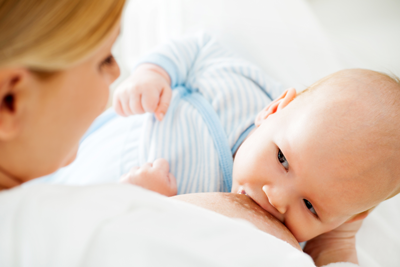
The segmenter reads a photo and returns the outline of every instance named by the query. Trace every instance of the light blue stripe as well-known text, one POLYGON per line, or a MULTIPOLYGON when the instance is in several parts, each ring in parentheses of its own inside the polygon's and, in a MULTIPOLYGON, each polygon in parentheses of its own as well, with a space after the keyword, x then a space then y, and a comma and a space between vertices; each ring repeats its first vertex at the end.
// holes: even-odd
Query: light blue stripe
MULTIPOLYGON (((180 152, 183 151, 184 141, 183 125, 182 123, 178 123, 178 127, 180 140, 180 147, 178 148, 180 152)), ((175 164, 175 169, 178 170, 179 166, 180 166, 179 172, 178 171, 177 174, 179 173, 182 178, 186 178, 185 175, 185 164, 178 164, 180 158, 177 158, 175 164)), ((178 193, 181 192, 182 179, 178 184, 178 193)), ((182 106, 178 112, 183 110, 183 108, 182 106)))
MULTIPOLYGON (((187 115, 185 117, 184 115, 184 120, 181 124, 186 127, 183 130, 183 134, 187 140, 188 149, 186 150, 188 153, 186 160, 187 160, 187 164, 186 162, 182 164, 184 166, 184 172, 182 178, 182 180, 179 186, 179 190, 178 193, 180 194, 189 192, 189 179, 195 175, 195 172, 193 172, 193 166, 198 163, 195 159, 196 151, 194 151, 193 147, 192 134, 191 134, 189 129, 191 128, 190 124, 193 120, 189 119, 191 118, 192 109, 189 110, 187 106, 182 105, 183 109, 182 111, 187 115), (187 165, 187 170, 186 168, 187 165)), ((182 97, 182 96, 179 91, 179 96, 182 97)))
MULTIPOLYGON (((189 175, 190 176, 186 177, 187 183, 186 182, 185 192, 193 192, 193 185, 194 179, 192 178, 198 176, 197 172, 198 164, 199 160, 197 159, 199 155, 197 145, 196 134, 191 134, 191 129, 195 129, 194 121, 196 121, 192 118, 194 117, 194 109, 193 109, 188 112, 188 118, 191 118, 190 119, 187 124, 188 126, 187 128, 190 146, 190 150, 192 154, 190 164, 190 170, 189 175)), ((185 94, 181 94, 181 92, 178 88, 182 99, 184 95, 185 94)))
POLYGON ((242 143, 246 138, 251 131, 256 127, 254 126, 256 125, 252 124, 241 134, 236 142, 233 147, 231 151, 232 151, 232 155, 236 153, 237 150, 242 143))
MULTIPOLYGON (((221 101, 221 110, 225 110, 226 112, 221 112, 217 115, 219 115, 221 119, 221 124, 223 124, 222 121, 226 121, 225 122, 223 126, 225 130, 226 128, 228 133, 231 129, 232 121, 229 117, 229 112, 227 112, 233 110, 232 109, 232 105, 233 99, 231 98, 226 101, 221 101)), ((229 86, 225 80, 229 80, 229 75, 225 76, 223 72, 221 73, 221 69, 217 69, 214 71, 215 75, 215 79, 214 80, 216 84, 215 91, 220 90, 226 92, 226 95, 229 96, 229 92, 231 88, 229 88, 229 86), (224 81, 226 82, 220 82, 222 81, 220 80, 224 81)), ((234 94, 230 97, 234 97, 237 95, 235 94, 234 94)), ((233 103, 233 105, 235 104, 237 103, 233 103)))
MULTIPOLYGON (((251 114, 250 111, 251 113, 250 109, 250 105, 247 103, 251 103, 249 94, 245 94, 247 106, 247 111, 246 109, 247 114, 251 114)), ((243 93, 243 90, 242 91, 243 93)))
POLYGON ((268 92, 268 87, 266 85, 262 83, 262 79, 261 81, 255 77, 251 77, 251 78, 256 85, 266 94, 268 98, 272 101, 274 99, 270 96, 272 95, 268 92))
MULTIPOLYGON (((208 177, 202 177, 200 173, 201 169, 200 171, 201 165, 199 164, 195 164, 196 167, 195 172, 196 174, 200 174, 195 176, 197 179, 193 181, 192 186, 192 190, 195 192, 199 192, 199 183, 200 177, 204 179, 208 179, 208 177)), ((204 155, 203 154, 204 150, 202 150, 202 146, 199 141, 202 140, 201 137, 194 142, 195 146, 196 156, 199 157, 200 155, 200 162, 204 159, 204 155)), ((197 129, 197 126, 198 120, 192 120, 193 126, 194 126, 193 129, 197 129)), ((202 136, 197 133, 197 134, 197 137, 202 136)), ((198 162, 198 160, 195 161, 198 162)))
POLYGON ((204 122, 208 125, 208 129, 213 139, 215 147, 217 151, 219 156, 220 166, 222 170, 223 174, 224 182, 227 190, 230 191, 232 186, 232 180, 233 160, 231 152, 226 135, 222 127, 218 117, 211 105, 207 102, 201 94, 195 92, 191 92, 184 87, 181 86, 176 89, 179 90, 181 94, 183 99, 187 101, 196 108, 203 118, 204 122))

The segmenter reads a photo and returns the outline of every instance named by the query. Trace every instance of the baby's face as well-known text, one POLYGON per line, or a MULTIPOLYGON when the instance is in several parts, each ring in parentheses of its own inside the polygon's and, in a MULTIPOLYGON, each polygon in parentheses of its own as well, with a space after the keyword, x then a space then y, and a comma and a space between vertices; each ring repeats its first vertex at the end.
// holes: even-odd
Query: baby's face
POLYGON ((335 120, 335 116, 326 115, 332 110, 318 109, 318 104, 306 106, 300 101, 292 101, 289 105, 256 122, 256 128, 240 147, 235 157, 234 163, 232 192, 246 194, 262 207, 286 225, 299 242, 305 241, 325 232, 332 230, 350 219, 354 215, 365 211, 380 202, 388 185, 381 186, 378 179, 372 179, 386 174, 380 172, 379 163, 376 158, 384 155, 374 151, 374 156, 365 153, 370 149, 368 142, 350 142, 340 134, 332 132, 331 126, 339 122, 335 120), (377 193, 373 196, 369 196, 371 192, 377 193))

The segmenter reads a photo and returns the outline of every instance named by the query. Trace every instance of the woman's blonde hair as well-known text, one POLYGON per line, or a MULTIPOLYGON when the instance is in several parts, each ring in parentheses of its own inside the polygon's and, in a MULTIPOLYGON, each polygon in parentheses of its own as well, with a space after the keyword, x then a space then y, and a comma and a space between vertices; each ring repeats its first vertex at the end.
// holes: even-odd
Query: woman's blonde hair
POLYGON ((125 0, 0 0, 0 68, 8 66, 23 66, 34 70, 52 72, 65 69, 89 56, 102 42, 108 35, 120 19, 125 0))

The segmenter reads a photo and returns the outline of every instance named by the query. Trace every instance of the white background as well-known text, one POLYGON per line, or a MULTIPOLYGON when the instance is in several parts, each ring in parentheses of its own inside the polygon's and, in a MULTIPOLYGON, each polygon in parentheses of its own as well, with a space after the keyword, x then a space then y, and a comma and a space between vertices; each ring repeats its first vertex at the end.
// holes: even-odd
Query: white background
POLYGON ((245 57, 259 65, 270 75, 275 77, 288 86, 294 86, 300 91, 322 76, 343 68, 367 68, 400 75, 400 0, 261 0, 130 0, 124 18, 123 36, 114 49, 123 69, 123 74, 121 79, 125 78, 137 59, 155 46, 167 40, 204 29, 220 36, 222 41, 245 57))

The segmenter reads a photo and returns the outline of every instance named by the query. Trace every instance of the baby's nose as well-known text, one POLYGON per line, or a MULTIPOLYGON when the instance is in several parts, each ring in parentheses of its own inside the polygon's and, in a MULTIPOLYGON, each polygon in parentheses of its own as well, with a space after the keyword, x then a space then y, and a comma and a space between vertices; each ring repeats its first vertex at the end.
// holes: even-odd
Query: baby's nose
POLYGON ((278 192, 272 192, 277 190, 272 190, 269 186, 265 185, 264 185, 262 189, 267 196, 269 202, 281 215, 285 214, 287 210, 287 206, 284 201, 283 196, 278 192))
POLYGON ((275 207, 275 209, 277 209, 279 213, 283 215, 284 214, 286 213, 286 207, 284 206, 277 206, 271 203, 271 202, 270 200, 271 205, 275 207))

